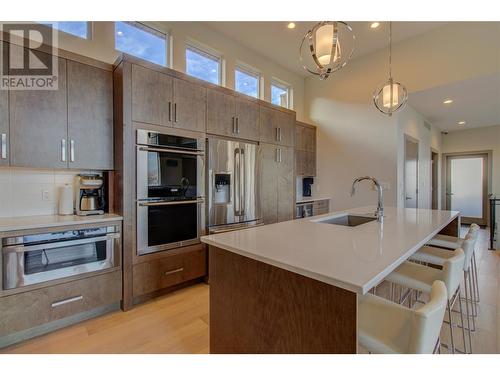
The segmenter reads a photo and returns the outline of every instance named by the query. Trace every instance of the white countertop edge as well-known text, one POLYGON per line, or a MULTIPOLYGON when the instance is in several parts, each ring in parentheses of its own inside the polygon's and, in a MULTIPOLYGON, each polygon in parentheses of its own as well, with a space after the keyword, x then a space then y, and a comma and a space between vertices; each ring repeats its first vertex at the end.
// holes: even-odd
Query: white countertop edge
POLYGON ((34 229, 38 229, 85 224, 90 224, 117 221, 123 221, 123 216, 112 214, 105 214, 101 216, 95 215, 84 216, 70 215, 66 216, 60 215, 47 215, 23 217, 0 218, 0 220, 11 220, 13 223, 2 225, 0 223, 0 233, 1 233, 34 229), (53 221, 50 221, 50 216, 53 216, 53 221), (22 220, 26 220, 28 223, 22 223, 22 220), (35 221, 33 222, 29 222, 30 219, 35 221))
POLYGON ((444 224, 437 229, 435 231, 425 238, 414 247, 409 250, 393 263, 386 267, 386 269, 379 274, 362 287, 362 294, 365 294, 374 287, 381 283, 385 278, 405 261, 409 259, 411 255, 415 253, 424 246, 436 235, 460 215, 459 211, 454 211, 455 213, 449 223, 444 224))
POLYGON ((303 199, 297 200, 296 199, 296 204, 300 204, 310 202, 326 200, 331 200, 331 198, 327 197, 318 197, 310 198, 304 197, 303 199))
POLYGON ((217 247, 248 258, 295 273, 319 281, 326 283, 357 294, 359 293, 363 294, 363 288, 354 285, 330 278, 326 276, 295 267, 257 255, 249 253, 239 249, 223 244, 218 243, 202 236, 201 241, 211 246, 217 247))
POLYGON ((354 293, 363 295, 381 282, 401 264, 433 238, 437 234, 459 216, 459 212, 456 210, 450 221, 440 226, 416 245, 391 264, 387 266, 384 270, 364 285, 359 286, 344 282, 319 274, 276 261, 257 255, 223 244, 213 241, 206 237, 202 237, 201 241, 209 245, 223 249, 251 259, 265 263, 313 279, 350 291, 354 293))

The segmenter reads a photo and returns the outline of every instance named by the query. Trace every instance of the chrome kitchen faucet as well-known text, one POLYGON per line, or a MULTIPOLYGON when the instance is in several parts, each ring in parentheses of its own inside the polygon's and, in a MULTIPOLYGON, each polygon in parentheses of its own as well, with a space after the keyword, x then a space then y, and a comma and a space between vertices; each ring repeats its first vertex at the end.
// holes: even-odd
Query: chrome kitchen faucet
POLYGON ((375 213, 375 217, 376 216, 378 221, 381 222, 383 221, 383 216, 384 212, 383 205, 383 190, 381 185, 376 178, 368 176, 363 176, 365 177, 359 177, 354 180, 351 189, 350 195, 351 197, 355 195, 357 182, 358 183, 364 180, 368 180, 372 181, 372 182, 377 189, 378 193, 378 202, 377 209, 375 213))

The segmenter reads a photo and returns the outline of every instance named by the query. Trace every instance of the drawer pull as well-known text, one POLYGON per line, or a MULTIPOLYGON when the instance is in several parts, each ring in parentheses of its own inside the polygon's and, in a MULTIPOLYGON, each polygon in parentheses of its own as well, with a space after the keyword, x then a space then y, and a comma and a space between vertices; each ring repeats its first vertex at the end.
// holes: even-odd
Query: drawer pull
POLYGON ((53 308, 66 304, 73 302, 80 301, 78 300, 83 300, 83 296, 81 295, 73 297, 63 300, 52 303, 51 306, 53 308))
POLYGON ((174 269, 174 270, 167 271, 163 274, 166 276, 181 272, 185 269, 182 266, 181 268, 174 269))

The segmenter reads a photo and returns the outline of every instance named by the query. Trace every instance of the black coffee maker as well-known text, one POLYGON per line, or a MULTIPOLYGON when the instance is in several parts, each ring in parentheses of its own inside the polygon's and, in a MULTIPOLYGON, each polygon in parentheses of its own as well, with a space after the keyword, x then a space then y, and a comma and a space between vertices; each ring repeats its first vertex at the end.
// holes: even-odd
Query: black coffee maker
POLYGON ((306 197, 311 197, 312 193, 312 184, 314 183, 314 179, 311 177, 304 177, 303 180, 303 196, 306 197))

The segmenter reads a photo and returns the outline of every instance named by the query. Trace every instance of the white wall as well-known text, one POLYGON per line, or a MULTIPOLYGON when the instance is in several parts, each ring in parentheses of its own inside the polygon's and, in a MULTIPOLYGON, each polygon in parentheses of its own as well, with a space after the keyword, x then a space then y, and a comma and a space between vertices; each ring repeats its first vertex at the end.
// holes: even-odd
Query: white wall
POLYGON ((443 153, 467 152, 486 151, 492 151, 492 159, 491 163, 492 171, 492 176, 490 176, 491 184, 491 192, 500 196, 500 125, 495 126, 478 128, 472 128, 450 132, 446 135, 443 135, 442 148, 443 153))
MULTIPOLYGON (((431 158, 431 147, 440 154, 441 146, 441 135, 439 129, 431 126, 431 129, 427 129, 424 125, 425 118, 411 106, 407 106, 404 110, 398 114, 398 130, 397 141, 398 145, 397 168, 398 183, 397 188, 397 203, 399 207, 404 207, 405 201, 404 175, 405 153, 405 136, 407 135, 418 142, 418 208, 432 208, 432 196, 431 175, 432 171, 431 158)), ((439 162, 438 173, 440 177, 440 164, 439 162)), ((440 196, 440 189, 438 188, 438 196, 440 196)), ((438 187, 441 185, 438 178, 438 187)))
POLYGON ((77 171, 61 170, 53 170, 18 168, 0 167, 0 217, 9 217, 39 215, 46 215, 57 214, 58 208, 59 188, 67 184, 73 185, 77 171), (43 191, 47 192, 47 200, 43 200, 43 191))

